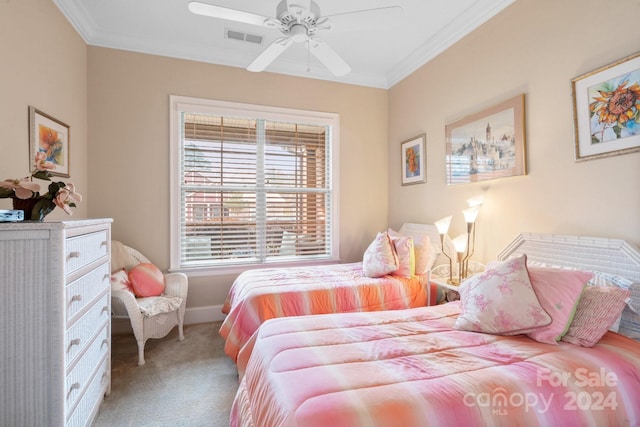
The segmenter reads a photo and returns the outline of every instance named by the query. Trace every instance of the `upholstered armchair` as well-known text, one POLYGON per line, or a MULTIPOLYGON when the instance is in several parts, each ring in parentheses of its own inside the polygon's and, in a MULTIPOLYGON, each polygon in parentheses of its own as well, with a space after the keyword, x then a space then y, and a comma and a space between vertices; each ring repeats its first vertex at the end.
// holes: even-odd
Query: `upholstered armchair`
MULTIPOLYGON (((126 318, 130 320, 138 347, 138 365, 145 365, 144 350, 146 341, 151 338, 157 339, 165 337, 177 325, 179 334, 178 340, 184 340, 183 326, 188 288, 188 280, 186 275, 181 273, 164 273, 165 289, 161 296, 142 298, 136 298, 133 293, 125 290, 112 290, 112 314, 114 318, 126 318)), ((148 259, 138 251, 117 241, 112 241, 112 265, 111 270, 115 272, 124 268, 127 272, 140 263, 151 263, 148 259)))

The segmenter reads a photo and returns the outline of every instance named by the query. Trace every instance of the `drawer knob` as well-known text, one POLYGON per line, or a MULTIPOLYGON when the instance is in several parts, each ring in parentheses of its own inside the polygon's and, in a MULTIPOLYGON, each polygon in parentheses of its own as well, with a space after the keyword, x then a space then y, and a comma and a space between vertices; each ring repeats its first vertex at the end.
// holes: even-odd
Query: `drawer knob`
POLYGON ((70 301, 71 303, 75 302, 79 302, 82 301, 82 296, 78 294, 72 297, 70 301))
POLYGON ((69 253, 69 257, 70 259, 75 258, 79 258, 80 256, 80 252, 76 251, 74 251, 69 253))
POLYGON ((101 344, 101 349, 103 345, 107 345, 107 348, 109 344, 109 340, 110 339, 107 338, 103 339, 103 340, 101 344))
POLYGON ((69 399, 74 389, 79 389, 80 387, 80 383, 76 382, 77 383, 72 384, 67 394, 67 399, 69 399))

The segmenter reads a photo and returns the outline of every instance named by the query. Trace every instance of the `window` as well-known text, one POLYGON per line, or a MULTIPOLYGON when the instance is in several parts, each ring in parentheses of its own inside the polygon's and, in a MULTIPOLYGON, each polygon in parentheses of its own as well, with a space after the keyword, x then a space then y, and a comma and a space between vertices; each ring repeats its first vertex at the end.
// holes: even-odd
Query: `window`
POLYGON ((171 269, 187 269, 338 260, 336 193, 333 153, 337 152, 339 118, 336 114, 312 112, 171 96, 171 269))

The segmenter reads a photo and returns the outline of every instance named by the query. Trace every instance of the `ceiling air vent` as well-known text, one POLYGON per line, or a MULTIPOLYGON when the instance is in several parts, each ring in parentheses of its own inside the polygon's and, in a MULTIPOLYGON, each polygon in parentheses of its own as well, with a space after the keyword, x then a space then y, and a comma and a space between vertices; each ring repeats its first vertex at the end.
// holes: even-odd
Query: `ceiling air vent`
POLYGON ((251 43, 258 44, 262 44, 263 36, 245 33, 239 31, 233 30, 226 28, 225 31, 225 38, 251 43))

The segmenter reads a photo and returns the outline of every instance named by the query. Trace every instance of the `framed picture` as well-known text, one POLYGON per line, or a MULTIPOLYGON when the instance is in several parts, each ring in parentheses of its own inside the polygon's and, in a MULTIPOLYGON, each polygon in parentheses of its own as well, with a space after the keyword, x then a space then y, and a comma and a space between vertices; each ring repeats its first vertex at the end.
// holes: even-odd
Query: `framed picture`
POLYGON ((29 109, 29 128, 30 154, 31 170, 36 166, 34 161, 36 153, 41 152, 45 153, 47 161, 51 162, 56 166, 55 169, 49 171, 52 176, 70 177, 69 159, 70 137, 70 127, 64 123, 35 108, 30 106, 29 109))
POLYGON ((575 155, 576 161, 588 160, 640 151, 640 52, 573 79, 572 83, 574 107, 575 143, 575 155))
POLYGON ((467 183, 526 174, 525 133, 525 122, 524 93, 496 105, 474 114, 446 125, 446 180, 448 185, 467 183))
POLYGON ((402 185, 407 185, 427 182, 426 181, 426 158, 425 151, 426 135, 423 134, 401 143, 401 158, 402 164, 401 168, 402 172, 402 185))

